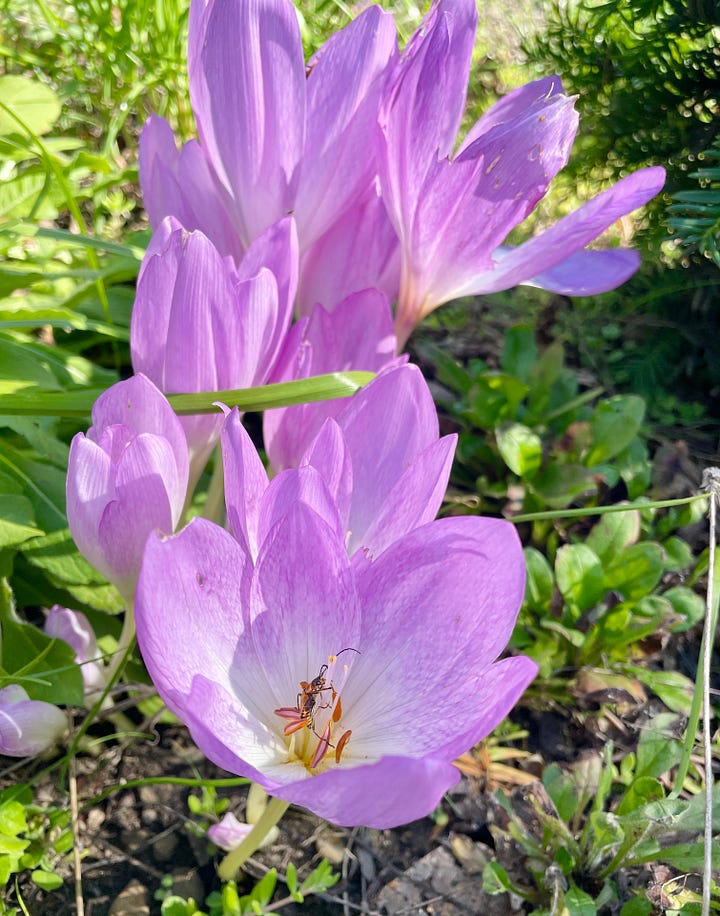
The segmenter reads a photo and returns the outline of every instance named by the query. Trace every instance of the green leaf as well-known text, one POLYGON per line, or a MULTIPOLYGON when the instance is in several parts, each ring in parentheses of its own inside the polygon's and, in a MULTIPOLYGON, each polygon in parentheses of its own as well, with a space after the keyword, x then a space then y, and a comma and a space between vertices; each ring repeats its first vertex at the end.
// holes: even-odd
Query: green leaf
POLYGON ((7 674, 21 682, 31 699, 42 700, 56 704, 81 705, 83 698, 83 682, 81 670, 75 661, 75 654, 68 644, 61 640, 51 638, 33 626, 6 617, 2 622, 2 667, 7 674))
POLYGON ((615 557, 605 568, 605 590, 615 590, 627 601, 639 600, 650 593, 659 582, 664 570, 662 549, 659 544, 651 542, 642 542, 631 546, 615 557))
POLYGON ((27 829, 26 809, 24 805, 18 801, 12 800, 3 803, 0 807, 0 832, 9 836, 16 836, 27 829))
POLYGON ((55 890, 62 886, 63 880, 58 874, 40 869, 36 869, 31 874, 31 878, 38 887, 45 891, 50 891, 55 890))
POLYGON ((605 578, 602 565, 596 554, 584 544, 562 546, 556 555, 555 574, 558 587, 569 606, 577 613, 581 613, 597 604, 605 594, 605 578))
POLYGON ((258 903, 263 907, 271 902, 277 881, 277 869, 271 868, 255 886, 250 895, 250 899, 258 903))
POLYGON ((694 687, 693 682, 687 677, 676 671, 655 671, 638 666, 626 665, 625 670, 647 686, 674 712, 678 712, 689 716, 694 687))
POLYGON ((620 395, 601 402, 597 407, 591 421, 593 444, 587 458, 587 464, 591 466, 607 461, 627 447, 640 429, 645 413, 645 402, 643 398, 633 395, 620 395))
POLYGON ((552 509, 564 509, 581 496, 595 493, 597 489, 597 483, 593 472, 580 465, 552 462, 536 474, 528 484, 528 489, 542 500, 543 504, 552 509))
POLYGON ((35 134, 41 135, 47 132, 59 117, 61 106, 56 94, 50 87, 34 79, 15 75, 5 75, 0 77, 0 134, 16 134, 23 131, 17 120, 9 113, 7 109, 19 117, 26 127, 35 134))
POLYGON ((515 377, 525 383, 529 382, 532 370, 538 359, 538 350, 532 329, 522 324, 509 329, 506 333, 500 357, 500 364, 504 372, 515 377))
POLYGON ((587 893, 579 888, 575 884, 571 884, 570 888, 565 894, 565 905, 568 916, 596 916, 597 910, 593 898, 587 893))
POLYGON ((579 796, 572 776, 564 772, 558 765, 553 763, 544 768, 542 775, 542 781, 556 808, 561 821, 569 822, 577 810, 579 796))
POLYGON ((692 564, 693 560, 693 556, 692 549, 686 541, 679 537, 675 536, 671 536, 664 541, 662 545, 665 554, 664 565, 667 570, 678 571, 689 568, 692 564))
POLYGON ((672 732, 678 725, 677 715, 661 714, 652 718, 641 734, 637 749, 636 777, 644 776, 659 777, 666 773, 679 763, 683 753, 683 746, 681 741, 673 737, 672 732))
MULTIPOLYGON (((37 219, 55 219, 58 214, 58 210, 48 195, 48 187, 47 178, 42 174, 33 172, 0 182, 0 218, 10 218, 24 216, 31 211, 37 219)), ((0 109, 0 120, 3 113, 0 109)))
POLYGON ((513 892, 514 890, 506 871, 497 861, 490 861, 485 867, 483 871, 483 890, 490 895, 498 895, 507 892, 513 892))
POLYGON ((653 904, 645 897, 636 897, 624 904, 620 912, 620 916, 652 916, 654 909, 653 904))
POLYGON ((542 443, 539 436, 527 427, 519 423, 503 423, 495 429, 495 436, 499 451, 506 464, 514 473, 523 478, 532 477, 540 467, 542 460, 542 443))
POLYGON ((675 613, 680 616, 681 621, 672 625, 670 629, 674 632, 682 632, 689 629, 705 617, 705 601, 697 594, 687 587, 677 586, 670 589, 663 594, 663 598, 670 603, 675 613))
POLYGON ((45 533, 35 526, 33 506, 27 498, 21 495, 0 493, 0 549, 18 545, 31 538, 40 536, 45 533))
POLYGON ((619 555, 631 544, 636 542, 640 534, 640 513, 636 510, 629 510, 625 512, 609 513, 601 517, 600 521, 593 527, 585 542, 596 554, 600 560, 604 563, 619 555))
POLYGON ((620 817, 636 810, 647 803, 663 799, 665 794, 662 784, 656 779, 649 776, 640 776, 633 781, 621 798, 614 813, 620 817))
POLYGON ((532 609, 539 611, 547 610, 553 593, 554 579, 552 568, 544 555, 534 547, 526 547, 523 551, 527 574, 525 594, 525 604, 532 609))

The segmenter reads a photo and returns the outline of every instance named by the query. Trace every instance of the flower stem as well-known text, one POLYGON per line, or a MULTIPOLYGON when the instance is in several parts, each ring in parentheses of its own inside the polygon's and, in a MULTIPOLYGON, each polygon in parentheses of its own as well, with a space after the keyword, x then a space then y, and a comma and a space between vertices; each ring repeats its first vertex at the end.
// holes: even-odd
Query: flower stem
POLYGON ((271 828, 278 823, 289 806, 289 802, 275 798, 271 798, 263 814, 241 844, 227 854, 218 867, 218 874, 221 880, 227 881, 232 879, 241 866, 260 846, 271 828))

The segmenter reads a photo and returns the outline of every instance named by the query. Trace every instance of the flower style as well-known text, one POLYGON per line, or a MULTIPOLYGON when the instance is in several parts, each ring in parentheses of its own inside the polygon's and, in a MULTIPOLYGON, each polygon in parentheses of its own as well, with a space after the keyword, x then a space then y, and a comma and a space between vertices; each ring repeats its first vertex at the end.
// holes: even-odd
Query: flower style
POLYGON ((138 375, 110 387, 96 402, 92 411, 93 424, 86 435, 79 433, 73 439, 70 450, 67 483, 67 513, 70 530, 79 549, 90 563, 118 588, 125 599, 131 604, 147 535, 156 528, 171 534, 179 522, 186 497, 188 480, 188 452, 186 438, 179 420, 165 398, 145 376, 138 375))
MULTIPOLYGON (((349 556, 337 522, 327 524, 328 494, 320 481, 296 499, 299 488, 287 487, 285 504, 264 508, 275 520, 261 517, 260 526, 269 526, 255 562, 245 546, 222 528, 197 518, 175 537, 149 536, 137 591, 136 608, 139 645, 153 681, 165 702, 188 726, 197 744, 214 763, 259 783, 267 792, 340 824, 388 828, 428 814, 460 776, 451 762, 484 736, 505 716, 537 671, 535 664, 524 656, 496 661, 510 635, 524 591, 524 568, 519 540, 511 524, 497 519, 445 518, 422 526, 399 538, 377 557, 356 564, 349 556)), ((300 469, 285 471, 285 476, 302 475, 300 469)))
POLYGON ((550 181, 566 162, 579 120, 571 98, 563 95, 560 80, 554 76, 519 88, 501 100, 478 121, 454 153, 454 146, 464 107, 477 15, 475 0, 437 0, 406 47, 388 84, 379 120, 384 143, 380 176, 383 201, 400 240, 402 261, 400 290, 396 312, 397 341, 402 346, 414 326, 432 309, 455 297, 499 291, 526 282, 570 295, 587 295, 609 290, 623 282, 638 268, 640 258, 632 251, 581 251, 621 216, 641 206, 661 190, 665 174, 662 168, 647 168, 634 173, 514 250, 501 247, 509 232, 527 216, 546 192, 550 181))
POLYGON ((345 542, 349 556, 358 553, 367 558, 376 556, 409 531, 431 521, 439 510, 449 477, 457 436, 439 437, 437 416, 429 389, 417 366, 403 365, 382 373, 348 403, 337 419, 327 418, 300 461, 299 473, 282 472, 270 481, 235 408, 228 414, 221 434, 228 520, 232 533, 254 560, 267 533, 275 523, 290 495, 310 499, 316 510, 345 542), (376 435, 378 427, 387 430, 379 440, 376 435), (370 460, 367 442, 375 441, 370 460))
POLYGON ((67 719, 59 708, 48 702, 30 699, 28 693, 19 685, 12 684, 0 689, 0 754, 15 757, 24 757, 33 756, 43 753, 59 741, 67 730, 67 719))
POLYGON ((86 616, 81 612, 54 605, 48 612, 44 628, 48 635, 62 640, 68 644, 75 653, 75 660, 81 667, 86 702, 91 706, 106 687, 106 671, 101 651, 98 646, 94 631, 86 616))
MULTIPOLYGON (((199 231, 188 232, 174 218, 165 220, 155 235, 142 264, 131 321, 131 352, 134 369, 147 375, 164 393, 175 393, 248 387, 266 382, 277 359, 290 324, 297 281, 297 240, 293 218, 287 216, 269 228, 250 246, 236 269, 230 258, 222 257, 209 239, 199 231)), ((181 417, 190 448, 193 482, 197 479, 217 438, 222 419, 219 415, 181 417)))

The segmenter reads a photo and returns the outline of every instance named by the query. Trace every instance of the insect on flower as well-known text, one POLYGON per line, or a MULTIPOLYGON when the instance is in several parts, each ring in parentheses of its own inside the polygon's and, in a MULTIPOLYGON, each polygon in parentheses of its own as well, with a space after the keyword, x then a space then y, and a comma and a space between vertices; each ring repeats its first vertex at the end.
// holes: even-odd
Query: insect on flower
POLYGON ((322 665, 316 677, 309 681, 300 681, 300 691, 297 695, 295 707, 282 707, 274 710, 275 714, 283 718, 290 720, 283 730, 285 736, 289 736, 306 726, 320 740, 312 758, 311 767, 317 766, 331 747, 335 748, 335 757, 338 764, 351 735, 351 730, 345 731, 335 746, 330 741, 333 725, 339 721, 342 715, 342 708, 339 692, 335 687, 332 680, 326 677, 329 668, 334 665, 340 655, 349 651, 361 654, 357 649, 347 646, 334 655, 328 657, 328 662, 322 665), (330 710, 329 717, 320 735, 315 726, 316 718, 320 710, 330 710), (329 702, 317 702, 323 695, 330 691, 329 702))

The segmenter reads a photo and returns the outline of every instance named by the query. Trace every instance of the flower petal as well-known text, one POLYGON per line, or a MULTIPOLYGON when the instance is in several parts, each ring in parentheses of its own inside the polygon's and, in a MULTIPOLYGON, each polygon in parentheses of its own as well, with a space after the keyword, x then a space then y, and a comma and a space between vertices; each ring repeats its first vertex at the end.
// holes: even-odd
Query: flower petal
POLYGON ((615 249, 601 250, 587 249, 575 253, 558 264, 528 280, 524 281, 522 285, 535 286, 564 296, 585 296, 596 295, 616 288, 628 280, 640 266, 640 254, 632 249, 615 249))
POLYGON ((267 227, 293 209, 296 179, 294 174, 302 153, 305 125, 305 76, 302 46, 296 14, 290 0, 210 0, 204 6, 196 2, 190 18, 188 64, 191 99, 201 141, 218 176, 232 195, 242 242, 246 246, 267 227))
POLYGON ((247 556, 256 558, 258 549, 258 525, 262 498, 269 484, 268 476, 257 452, 242 422, 237 406, 227 416, 222 428, 221 439, 225 487, 225 499, 229 525, 235 537, 243 547, 247 556))
POLYGON ((19 685, 12 684, 0 690, 0 754, 16 757, 33 756, 44 752, 58 742, 67 729, 67 720, 65 714, 53 704, 42 701, 30 700, 26 691, 19 685))

